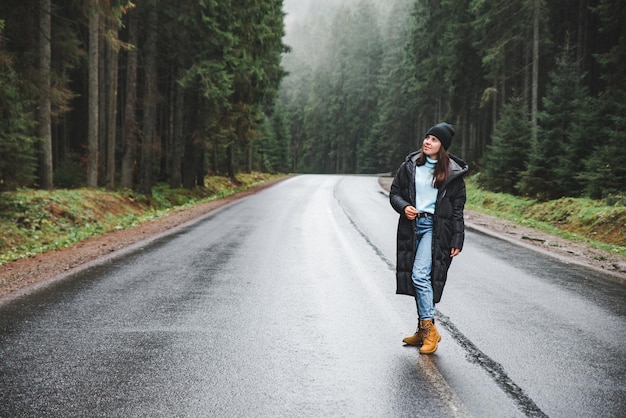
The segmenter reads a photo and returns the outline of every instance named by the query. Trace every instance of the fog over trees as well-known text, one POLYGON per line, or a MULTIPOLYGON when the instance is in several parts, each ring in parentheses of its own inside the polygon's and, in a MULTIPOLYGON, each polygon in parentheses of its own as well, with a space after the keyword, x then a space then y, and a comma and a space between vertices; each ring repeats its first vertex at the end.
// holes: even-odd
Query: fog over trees
POLYGON ((620 150, 626 145, 626 88, 622 70, 626 61, 626 30, 619 22, 626 21, 626 3, 616 0, 545 1, 541 0, 393 0, 378 2, 368 0, 303 2, 286 0, 287 34, 285 41, 292 49, 282 60, 288 75, 282 82, 279 102, 289 130, 293 171, 333 173, 378 173, 394 171, 406 154, 417 148, 427 128, 442 120, 455 124, 456 134, 450 151, 467 160, 482 185, 494 190, 549 199, 567 196, 605 197, 626 192, 626 153, 620 150))
POLYGON ((0 192, 20 188, 98 187, 132 189, 148 194, 157 182, 187 188, 202 186, 207 173, 234 177, 241 171, 324 173, 392 173, 408 153, 418 148, 426 130, 439 121, 449 121, 457 131, 450 151, 466 160, 480 184, 492 190, 547 199, 564 196, 619 197, 626 193, 626 24, 626 3, 622 0, 238 0, 202 1, 2 0, 0 10, 0 192))

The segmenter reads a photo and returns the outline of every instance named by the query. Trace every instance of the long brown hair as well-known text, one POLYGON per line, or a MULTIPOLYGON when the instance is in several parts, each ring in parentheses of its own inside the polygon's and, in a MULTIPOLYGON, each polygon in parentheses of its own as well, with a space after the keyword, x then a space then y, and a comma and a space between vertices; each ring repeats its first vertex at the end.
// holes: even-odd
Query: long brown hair
MULTIPOLYGON (((447 178, 449 174, 450 166, 450 159, 449 155, 445 149, 442 144, 439 150, 437 156, 437 162, 435 165, 433 176, 434 178, 434 187, 438 188, 444 183, 447 178)), ((416 163, 417 166, 423 166, 426 162, 426 155, 423 151, 423 146, 416 163)))

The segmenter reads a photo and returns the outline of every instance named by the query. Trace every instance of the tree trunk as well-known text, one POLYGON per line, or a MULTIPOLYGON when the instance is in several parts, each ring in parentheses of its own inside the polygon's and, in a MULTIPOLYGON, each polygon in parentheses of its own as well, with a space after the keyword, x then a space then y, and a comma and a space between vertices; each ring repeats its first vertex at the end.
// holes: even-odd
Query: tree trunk
MULTIPOLYGON (((103 182, 106 177, 107 137, 107 93, 109 88, 108 81, 109 83, 107 69, 110 58, 108 54, 110 52, 107 47, 107 43, 105 39, 105 27, 99 28, 99 50, 98 69, 99 79, 98 83, 99 87, 98 112, 98 164, 98 187, 103 186, 103 182)), ((101 17, 99 19, 103 26, 107 24, 105 18, 101 17)))
POLYGON ((124 123, 123 136, 124 152, 122 161, 120 185, 122 188, 131 189, 133 185, 133 178, 137 141, 136 143, 137 127, 136 114, 137 92, 136 86, 137 80, 138 54, 138 35, 137 12, 135 8, 128 9, 128 43, 132 46, 128 53, 127 64, 126 87, 126 96, 124 114, 124 123))
POLYGON ((579 0, 578 21, 576 55, 577 53, 577 61, 580 65, 581 74, 587 70, 585 59, 587 56, 587 49, 588 23, 588 13, 587 15, 588 7, 588 0, 579 0))
POLYGON ((197 151, 194 145, 194 139, 193 135, 186 135, 184 143, 184 155, 188 157, 185 159, 185 163, 182 168, 182 172, 183 178, 182 180, 184 189, 192 189, 195 187, 196 183, 195 175, 196 173, 195 167, 196 163, 195 156, 197 151))
POLYGON ((144 194, 150 194, 153 181, 154 147, 156 143, 157 101, 158 94, 157 87, 157 0, 153 0, 146 2, 148 13, 146 27, 147 34, 145 52, 145 83, 143 107, 144 111, 142 135, 141 159, 142 173, 140 181, 140 192, 144 194))
POLYGON ((112 19, 110 30, 112 38, 111 45, 109 45, 109 56, 110 56, 108 72, 107 113, 107 136, 106 161, 107 165, 106 176, 106 187, 110 189, 115 188, 116 162, 115 154, 116 146, 117 95, 118 91, 118 64, 119 52, 117 23, 115 19, 112 19))
POLYGON ((522 100, 522 104, 527 113, 530 108, 531 94, 531 82, 532 74, 531 67, 530 63, 532 62, 532 49, 525 46, 524 49, 523 81, 522 100))
POLYGON ((204 159, 205 161, 205 156, 204 145, 197 147, 196 168, 196 176, 195 174, 196 182, 196 186, 203 188, 205 187, 205 179, 206 169, 204 159))
POLYGON ((492 122, 490 135, 493 136, 495 132, 496 128, 497 118, 498 114, 498 90, 497 77, 495 81, 494 79, 494 90, 492 100, 492 122))
POLYGON ((99 16, 97 0, 90 0, 88 4, 89 28, 89 42, 88 65, 89 78, 88 105, 88 130, 87 187, 97 188, 98 184, 98 129, 99 123, 98 116, 99 108, 98 110, 99 100, 98 83, 99 77, 98 72, 99 50, 98 46, 99 36, 99 16))
POLYGON ((51 121, 50 77, 51 51, 51 0, 40 0, 39 21, 40 26, 39 33, 39 65, 41 81, 40 88, 40 97, 38 117, 39 127, 39 136, 41 139, 41 174, 40 179, 42 188, 48 190, 53 188, 53 163, 51 121))
POLYGON ((248 141, 247 146, 247 173, 251 173, 252 171, 253 148, 253 146, 252 141, 248 141))
POLYGON ((219 144, 217 139, 213 138, 211 142, 212 146, 211 147, 211 167, 212 173, 217 174, 219 170, 218 161, 219 144))
POLYGON ((231 142, 227 147, 227 164, 228 176, 232 181, 236 183, 237 181, 235 174, 234 164, 234 160, 233 143, 231 142))
POLYGON ((531 139, 532 143, 536 143, 537 139, 537 124, 538 102, 538 89, 539 67, 539 24, 540 0, 534 0, 533 21, 533 42, 532 65, 532 83, 531 106, 531 139))
MULTIPOLYGON (((184 100, 184 89, 176 81, 174 84, 175 93, 174 120, 172 152, 172 169, 170 179, 170 183, 171 187, 176 188, 181 187, 182 183, 182 176, 181 171, 184 143, 183 130, 184 116, 183 112, 184 100)), ((182 70, 179 70, 179 76, 182 75, 182 70)))

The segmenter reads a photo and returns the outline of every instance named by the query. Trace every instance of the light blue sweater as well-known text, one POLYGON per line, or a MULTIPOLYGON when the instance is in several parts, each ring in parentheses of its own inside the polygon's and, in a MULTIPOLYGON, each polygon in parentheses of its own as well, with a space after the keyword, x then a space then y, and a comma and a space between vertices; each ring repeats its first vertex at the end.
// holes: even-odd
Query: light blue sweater
POLYGON ((434 180, 433 176, 434 170, 437 160, 433 160, 427 156, 427 160, 424 165, 416 167, 415 174, 416 204, 416 208, 420 213, 423 212, 434 214, 436 201, 438 190, 433 184, 434 180))

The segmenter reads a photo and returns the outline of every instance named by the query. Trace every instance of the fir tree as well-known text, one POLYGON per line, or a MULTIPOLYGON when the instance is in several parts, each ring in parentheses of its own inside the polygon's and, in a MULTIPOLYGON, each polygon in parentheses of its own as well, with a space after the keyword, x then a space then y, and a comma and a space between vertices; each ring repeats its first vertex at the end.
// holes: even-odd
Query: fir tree
POLYGON ((624 75, 624 64, 626 60, 626 27, 623 23, 626 18, 626 5, 623 1, 611 0, 600 0, 593 10, 599 16, 602 23, 600 32, 608 39, 614 40, 605 52, 595 55, 602 69, 602 80, 606 85, 594 104, 598 111, 594 119, 596 126, 586 139, 591 139, 591 155, 585 161, 585 170, 580 177, 584 183, 586 193, 595 198, 606 197, 613 194, 626 193, 626 153, 623 148, 626 143, 626 79, 624 75))
POLYGON ((480 184, 493 191, 513 194, 517 193, 516 187, 526 166, 528 155, 528 146, 531 136, 531 132, 527 114, 521 98, 516 97, 504 106, 494 134, 486 153, 484 170, 480 177, 480 184))
POLYGON ((35 178, 37 166, 36 146, 36 139, 31 133, 35 125, 35 121, 29 109, 33 107, 33 103, 24 92, 23 83, 14 69, 12 57, 3 50, 2 39, 3 21, 0 19, 0 95, 1 99, 0 104, 0 191, 14 189, 18 187, 31 184, 35 178))
POLYGON ((580 196, 581 188, 577 175, 584 167, 583 157, 587 133, 590 129, 587 104, 587 91, 583 84, 578 64, 573 60, 571 50, 567 45, 557 59, 555 71, 550 73, 551 84, 542 102, 543 110, 538 113, 538 131, 537 140, 531 147, 527 169, 524 173, 520 182, 520 191, 546 200, 568 196, 580 196))
POLYGON ((616 194, 626 194, 626 154, 623 147, 626 142, 626 91, 615 91, 601 100, 597 100, 597 109, 596 128, 587 136, 590 150, 589 155, 585 154, 583 161, 585 169, 578 177, 584 185, 584 190, 587 195, 595 199, 604 198, 616 194))

